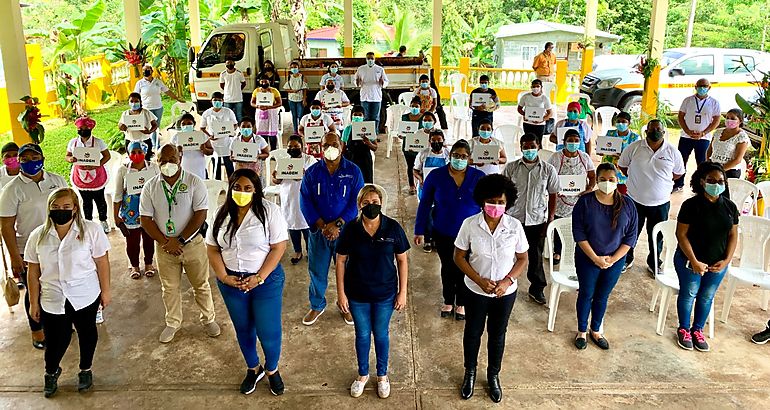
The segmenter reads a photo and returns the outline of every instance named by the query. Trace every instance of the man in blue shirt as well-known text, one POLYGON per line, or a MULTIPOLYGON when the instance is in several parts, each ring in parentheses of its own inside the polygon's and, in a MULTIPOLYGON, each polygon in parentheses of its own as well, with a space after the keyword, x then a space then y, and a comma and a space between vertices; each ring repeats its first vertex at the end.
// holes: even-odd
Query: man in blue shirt
MULTIPOLYGON (((315 323, 320 315, 325 311, 326 303, 325 293, 328 285, 328 273, 331 260, 336 250, 337 241, 342 226, 358 217, 358 209, 356 201, 358 192, 364 185, 362 173, 356 165, 341 156, 342 146, 339 136, 331 131, 325 135, 322 143, 323 159, 307 169, 302 180, 300 192, 300 208, 311 230, 308 246, 310 284, 309 289, 310 310, 303 319, 303 324, 309 326, 315 323)), ((347 324, 353 324, 352 315, 342 314, 347 324)))

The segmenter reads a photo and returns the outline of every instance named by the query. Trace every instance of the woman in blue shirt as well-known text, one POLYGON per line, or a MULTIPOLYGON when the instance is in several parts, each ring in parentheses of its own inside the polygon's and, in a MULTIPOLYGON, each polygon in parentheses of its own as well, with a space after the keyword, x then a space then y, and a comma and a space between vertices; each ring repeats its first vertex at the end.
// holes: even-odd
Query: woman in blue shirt
POLYGON ((433 170, 425 180, 415 222, 415 244, 419 246, 424 242, 424 235, 427 228, 429 215, 433 217, 433 237, 441 263, 441 274, 444 303, 441 309, 441 317, 450 317, 454 309, 456 320, 465 320, 465 291, 463 282, 464 274, 453 261, 454 241, 464 220, 468 217, 480 212, 480 208, 473 198, 473 192, 477 183, 485 174, 477 169, 468 167, 471 150, 467 141, 460 139, 450 149, 450 164, 433 170))
POLYGON ((579 286, 579 291, 576 306, 578 325, 578 331, 574 342, 576 347, 581 350, 586 348, 586 338, 589 314, 591 318, 591 340, 602 349, 609 349, 609 344, 600 331, 606 309, 608 297, 618 280, 625 262, 626 253, 635 246, 637 239, 637 214, 634 202, 617 192, 617 170, 613 164, 603 163, 597 169, 598 190, 580 197, 572 212, 572 231, 576 243, 575 262, 579 286))

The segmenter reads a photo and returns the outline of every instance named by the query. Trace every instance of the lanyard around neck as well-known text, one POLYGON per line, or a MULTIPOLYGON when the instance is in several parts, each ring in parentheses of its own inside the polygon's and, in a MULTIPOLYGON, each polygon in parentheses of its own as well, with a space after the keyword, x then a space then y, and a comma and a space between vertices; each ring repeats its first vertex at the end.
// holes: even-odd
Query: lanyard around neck
POLYGON ((181 185, 182 185, 182 181, 184 177, 184 172, 183 170, 179 178, 176 182, 173 187, 167 188, 167 184, 165 180, 162 180, 162 187, 166 198, 168 203, 169 217, 171 216, 172 209, 172 205, 176 203, 176 196, 181 185))

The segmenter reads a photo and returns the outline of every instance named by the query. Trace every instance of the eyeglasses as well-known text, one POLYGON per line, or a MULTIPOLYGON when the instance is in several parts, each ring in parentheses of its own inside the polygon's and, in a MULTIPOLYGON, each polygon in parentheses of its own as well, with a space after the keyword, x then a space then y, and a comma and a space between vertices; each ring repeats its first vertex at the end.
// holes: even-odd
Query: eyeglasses
POLYGON ((469 157, 469 155, 460 154, 454 153, 450 154, 451 158, 461 160, 467 160, 469 157))

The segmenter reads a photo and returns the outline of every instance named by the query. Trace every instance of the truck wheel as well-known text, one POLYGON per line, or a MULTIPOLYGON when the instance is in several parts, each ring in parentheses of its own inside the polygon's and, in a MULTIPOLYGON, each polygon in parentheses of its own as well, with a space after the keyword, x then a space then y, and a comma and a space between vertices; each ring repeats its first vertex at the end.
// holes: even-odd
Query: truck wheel
POLYGON ((633 95, 625 100, 623 105, 622 110, 629 113, 633 118, 640 118, 642 110, 642 96, 637 95, 633 95))

